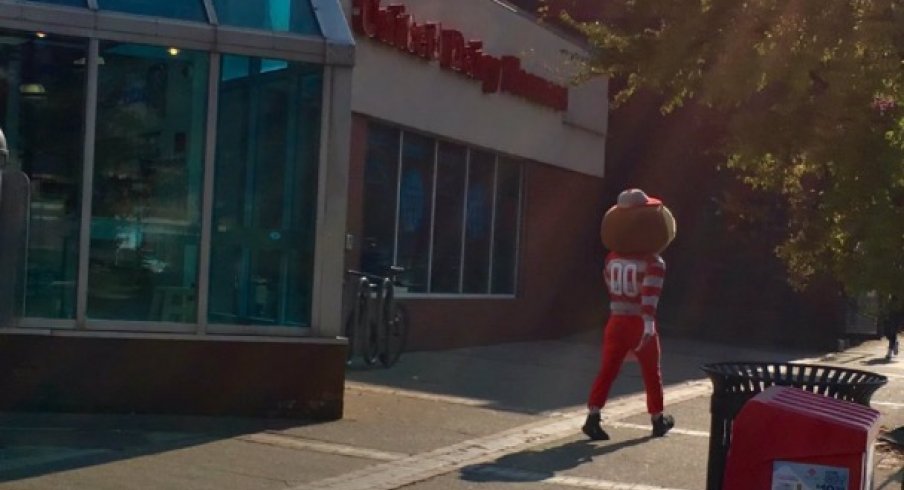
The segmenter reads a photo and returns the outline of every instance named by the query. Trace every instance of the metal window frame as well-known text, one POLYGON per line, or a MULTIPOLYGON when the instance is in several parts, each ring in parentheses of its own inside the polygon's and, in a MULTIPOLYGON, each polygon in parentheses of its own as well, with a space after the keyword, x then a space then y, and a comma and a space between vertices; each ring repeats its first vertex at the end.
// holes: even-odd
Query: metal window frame
POLYGON ((430 229, 428 244, 427 282, 425 290, 428 293, 432 292, 432 281, 433 259, 435 232, 436 206, 436 199, 438 172, 439 140, 434 138, 433 158, 433 168, 431 198, 430 229))
MULTIPOLYGON (((263 46, 203 42, 178 36, 108 30, 94 24, 93 19, 127 19, 123 25, 157 26, 158 21, 122 14, 98 13, 96 2, 88 0, 93 12, 56 6, 50 7, 0 0, 0 16, 3 28, 26 31, 39 30, 62 36, 82 37, 87 41, 82 176, 75 300, 76 310, 74 319, 23 318, 19 326, 28 332, 74 330, 114 334, 118 332, 152 335, 162 333, 190 334, 197 337, 216 335, 243 336, 247 338, 337 337, 341 335, 341 288, 344 266, 343 249, 346 211, 352 75, 350 63, 325 63, 322 56, 308 53, 269 49, 263 46), (88 315, 89 262, 91 245, 99 73, 99 44, 104 41, 119 41, 168 46, 207 51, 209 58, 207 110, 204 141, 200 248, 197 283, 197 315, 193 323, 90 319, 88 315), (321 124, 318 161, 318 188, 312 285, 311 326, 252 326, 211 324, 208 320, 212 236, 220 62, 222 51, 234 54, 317 64, 323 69, 321 124)), ((322 51, 323 40, 301 39, 294 35, 293 41, 317 46, 322 51)), ((182 26, 188 30, 206 31, 212 26, 182 26)), ((205 0, 206 9, 210 7, 212 0, 205 0)), ((229 28, 210 32, 227 33, 229 28)))
POLYGON ((470 178, 472 147, 467 147, 465 175, 465 183, 463 196, 462 217, 461 240, 461 245, 459 269, 459 275, 458 294, 463 294, 464 269, 467 241, 466 242, 467 227, 468 207, 470 188, 470 178))
POLYGON ((315 229, 315 246, 311 328, 311 334, 317 337, 338 337, 343 335, 342 320, 342 292, 345 275, 345 245, 348 202, 348 191, 350 140, 352 117, 351 105, 352 71, 351 67, 337 65, 324 67, 324 82, 321 115, 322 119, 320 149, 321 153, 318 176, 320 183, 318 190, 318 217, 315 229))
POLYGON ((399 232, 400 225, 401 193, 401 184, 403 168, 404 142, 404 138, 405 130, 399 128, 399 141, 397 159, 397 175, 395 199, 395 209, 394 222, 395 222, 393 238, 393 256, 392 265, 398 264, 399 232))
POLYGON ((239 325, 216 323, 207 323, 206 335, 217 335, 242 336, 247 338, 251 338, 264 336, 269 337, 281 337, 285 338, 294 337, 304 337, 317 336, 315 327, 309 326, 285 326, 263 325, 239 325))
MULTIPOLYGON (((218 66, 214 67, 214 59, 218 59, 218 53, 208 53, 208 95, 205 128, 205 151, 202 163, 203 172, 200 225, 201 231, 198 269, 196 278, 197 288, 197 317, 195 323, 157 322, 149 320, 131 321, 88 318, 87 306, 90 261, 96 139, 100 60, 99 51, 100 43, 107 40, 94 37, 88 39, 89 43, 87 58, 85 126, 83 149, 82 199, 80 213, 78 263, 76 289, 76 317, 74 325, 77 330, 93 331, 175 332, 203 334, 205 325, 199 321, 203 302, 205 310, 208 296, 205 283, 209 282, 203 268, 206 254, 209 265, 209 246, 205 248, 203 244, 205 231, 209 232, 210 217, 206 209, 212 202, 212 193, 207 190, 207 178, 213 176, 211 169, 214 149, 210 145, 211 139, 215 143, 216 131, 210 131, 211 121, 211 109, 216 110, 216 93, 210 93, 211 86, 219 76, 218 66)), ((48 325, 39 318, 30 318, 23 325, 48 325)), ((215 118, 212 125, 216 128, 215 118)), ((53 328, 58 328, 55 322, 53 328)))
POLYGON ((347 21, 341 5, 335 0, 310 0, 322 35, 327 39, 326 58, 330 63, 334 62, 338 64, 353 64, 355 54, 355 40, 347 21))
POLYGON ((487 289, 486 294, 492 294, 493 276, 493 270, 495 251, 495 238, 498 196, 498 183, 499 165, 500 155, 494 154, 493 185, 491 216, 489 250, 488 272, 487 289))
POLYGON ((202 0, 203 4, 209 23, 213 25, 219 25, 219 22, 216 10, 213 4, 213 0, 202 0))
POLYGON ((218 126, 219 96, 219 83, 222 57, 220 53, 209 53, 207 119, 205 132, 205 150, 203 166, 201 225, 201 235, 199 243, 200 248, 198 270, 198 292, 196 326, 196 334, 201 335, 207 334, 210 291, 210 278, 213 214, 213 209, 215 186, 215 161, 218 126))
MULTIPOLYGON (((425 292, 398 292, 399 297, 407 299, 513 299, 518 297, 518 284, 520 263, 521 235, 523 228, 523 214, 525 190, 525 161, 520 158, 507 156, 492 150, 481 149, 459 142, 449 142, 462 147, 466 150, 463 200, 462 207, 462 225, 460 239, 459 275, 457 292, 433 293, 432 288, 433 257, 435 237, 436 198, 437 194, 439 146, 443 139, 430 135, 423 134, 433 140, 433 183, 432 187, 430 235, 428 251, 428 262, 427 287, 425 292), (464 268, 467 244, 466 240, 468 208, 468 195, 470 191, 471 156, 474 151, 484 151, 493 155, 493 176, 488 269, 486 293, 464 293, 464 268), (495 237, 499 188, 499 165, 503 159, 510 159, 518 168, 518 190, 515 232, 514 266, 512 271, 513 281, 513 293, 492 293, 495 237)), ((398 262, 401 181, 402 177, 405 134, 414 132, 401 127, 389 125, 399 130, 399 141, 397 159, 395 222, 393 233, 393 264, 398 262)))
POLYGON ((522 232, 523 228, 523 216, 526 192, 526 179, 525 175, 526 163, 522 160, 518 160, 518 183, 519 187, 518 198, 518 208, 516 214, 515 247, 514 253, 513 282, 512 294, 515 298, 519 295, 520 265, 522 232))
POLYGON ((76 289, 76 328, 83 330, 87 328, 87 307, 91 230, 91 220, 93 209, 94 168, 98 90, 99 62, 98 64, 100 39, 90 37, 87 58, 87 79, 86 88, 85 131, 83 137, 83 167, 79 235, 78 262, 76 289))
POLYGON ((89 8, 78 8, 13 0, 0 0, 0 17, 3 27, 29 31, 41 31, 53 34, 125 42, 169 46, 211 52, 231 53, 266 58, 276 58, 324 65, 353 66, 355 45, 342 37, 334 40, 319 36, 278 32, 219 25, 210 0, 204 0, 204 8, 214 15, 206 23, 138 15, 113 11, 99 10, 95 1, 89 0, 89 8))

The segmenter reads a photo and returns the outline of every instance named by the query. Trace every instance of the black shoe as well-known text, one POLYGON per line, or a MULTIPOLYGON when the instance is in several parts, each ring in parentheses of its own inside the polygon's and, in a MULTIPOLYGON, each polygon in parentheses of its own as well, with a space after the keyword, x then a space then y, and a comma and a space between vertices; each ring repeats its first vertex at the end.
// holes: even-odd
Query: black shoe
POLYGON ((665 436, 667 432, 673 428, 675 423, 674 421, 674 417, 670 415, 661 415, 660 417, 652 421, 653 429, 652 433, 653 437, 661 437, 665 436))
POLYGON ((592 440, 609 440, 609 436, 602 428, 600 424, 601 420, 601 417, 599 413, 592 413, 587 416, 585 423, 582 427, 582 432, 588 436, 592 440))

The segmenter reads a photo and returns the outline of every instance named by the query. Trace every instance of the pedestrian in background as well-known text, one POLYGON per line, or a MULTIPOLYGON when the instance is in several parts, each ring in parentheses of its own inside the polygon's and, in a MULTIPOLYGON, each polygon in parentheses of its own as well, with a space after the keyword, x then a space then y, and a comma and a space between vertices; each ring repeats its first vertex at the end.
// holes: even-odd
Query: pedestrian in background
POLYGON ((881 319, 883 335, 888 341, 886 360, 891 361, 898 355, 899 347, 898 333, 904 323, 904 310, 894 297, 891 297, 886 307, 881 319))

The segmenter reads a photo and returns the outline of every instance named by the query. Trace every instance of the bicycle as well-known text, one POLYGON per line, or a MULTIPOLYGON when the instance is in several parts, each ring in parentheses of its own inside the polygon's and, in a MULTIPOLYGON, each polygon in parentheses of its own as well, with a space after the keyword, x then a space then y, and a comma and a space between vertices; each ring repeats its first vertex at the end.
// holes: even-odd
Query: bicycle
POLYGON ((387 278, 353 270, 347 271, 348 275, 356 278, 352 308, 345 325, 345 333, 349 343, 347 363, 351 363, 356 355, 360 355, 366 365, 373 366, 378 360, 386 369, 397 362, 406 345, 409 325, 408 314, 404 306, 395 302, 395 287, 400 285, 399 276, 404 272, 404 268, 397 266, 391 266, 387 278))

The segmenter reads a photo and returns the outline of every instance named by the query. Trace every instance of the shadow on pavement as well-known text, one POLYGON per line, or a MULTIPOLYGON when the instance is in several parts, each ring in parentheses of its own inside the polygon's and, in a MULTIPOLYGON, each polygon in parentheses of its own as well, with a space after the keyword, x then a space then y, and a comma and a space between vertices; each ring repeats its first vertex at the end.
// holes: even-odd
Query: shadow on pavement
POLYGON ((61 414, 0 413, 0 482, 7 482, 170 451, 265 430, 278 430, 314 423, 296 420, 226 418, 146 415, 61 414))
POLYGON ((594 457, 602 456, 649 441, 653 437, 647 436, 614 443, 595 443, 587 440, 575 441, 559 446, 537 451, 525 451, 504 456, 490 463, 468 466, 460 470, 462 480, 474 482, 517 482, 540 481, 548 479, 559 473, 593 461, 594 457))
MULTIPOLYGON (((561 339, 503 344, 438 351, 404 353, 398 363, 391 368, 350 368, 347 372, 347 380, 385 387, 483 401, 486 408, 532 414, 574 408, 585 404, 589 389, 601 361, 600 348, 602 329, 594 328, 561 339)), ((662 372, 666 386, 705 378, 700 366, 706 363, 724 361, 751 361, 784 362, 811 356, 816 352, 768 350, 664 336, 662 340, 662 372)), ((638 364, 629 360, 624 363, 621 373, 612 389, 611 398, 644 391, 638 364)))
POLYGON ((867 366, 886 365, 892 364, 895 362, 884 357, 880 357, 878 358, 874 358, 870 359, 860 362, 861 365, 867 366))

